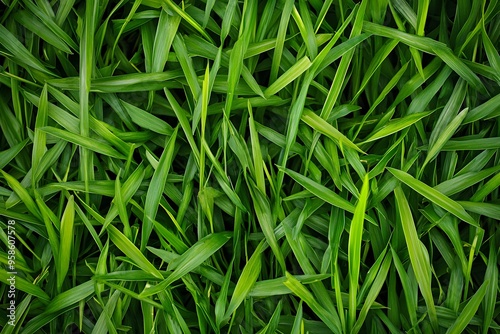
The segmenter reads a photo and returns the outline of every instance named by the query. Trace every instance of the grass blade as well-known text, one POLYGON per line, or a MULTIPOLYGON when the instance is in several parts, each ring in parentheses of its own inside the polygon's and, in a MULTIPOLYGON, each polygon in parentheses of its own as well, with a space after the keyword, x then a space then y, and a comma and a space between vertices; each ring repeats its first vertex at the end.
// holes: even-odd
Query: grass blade
POLYGON ((309 69, 312 64, 307 56, 299 60, 284 73, 267 88, 264 92, 264 96, 267 98, 275 94, 287 86, 306 71, 309 69))
POLYGON ((458 334, 463 332, 463 331, 476 313, 488 290, 487 289, 490 283, 489 281, 485 281, 471 298, 455 321, 453 322, 452 326, 447 329, 446 334, 458 334))
POLYGON ((23 66, 37 70, 50 76, 53 76, 52 72, 48 70, 44 64, 43 64, 28 51, 24 45, 6 28, 0 24, 0 44, 23 66))
POLYGON ((318 303, 310 291, 309 291, 293 276, 287 272, 286 275, 287 279, 284 283, 290 290, 309 306, 328 327, 333 333, 341 333, 340 324, 333 322, 331 318, 329 313, 318 303))
POLYGON ((120 159, 124 159, 125 157, 110 146, 102 142, 96 143, 96 141, 87 136, 87 137, 49 126, 47 126, 39 129, 53 136, 57 137, 85 148, 89 150, 116 158, 120 159))
POLYGON ((387 168, 396 178, 426 198, 433 203, 439 206, 448 211, 460 219, 474 226, 479 226, 477 222, 466 212, 462 206, 448 197, 444 195, 438 191, 430 187, 424 183, 416 179, 407 173, 393 168, 387 168))
POLYGON ((115 245, 141 269, 159 279, 163 279, 163 275, 159 272, 153 264, 147 260, 147 259, 131 241, 115 227, 113 225, 109 225, 107 230, 111 240, 115 245))
POLYGON ((348 325, 348 331, 352 330, 356 321, 357 297, 357 293, 359 281, 359 272, 361 264, 361 249, 363 230, 364 220, 369 191, 369 182, 368 177, 366 174, 365 176, 359 199, 354 212, 354 215, 349 232, 348 254, 349 276, 349 302, 348 325))
POLYGON ((434 111, 426 111, 428 112, 423 112, 411 114, 402 118, 394 119, 390 121, 374 133, 368 136, 368 138, 364 140, 361 144, 362 144, 378 140, 385 137, 398 132, 414 124, 424 118, 432 114, 434 111))
POLYGON ((434 143, 429 148, 427 154, 426 159, 423 164, 422 171, 426 165, 434 159, 441 149, 446 143, 453 135, 461 124, 466 115, 467 115, 468 109, 466 108, 457 115, 443 130, 439 135, 434 143))
POLYGON ((316 131, 317 131, 329 137, 342 149, 344 146, 355 150, 363 154, 365 153, 356 145, 351 141, 344 135, 333 126, 328 123, 323 119, 310 110, 304 110, 302 117, 302 120, 316 131))
POLYGON ((155 220, 159 204, 163 194, 168 174, 172 164, 178 128, 175 128, 174 132, 167 142, 165 144, 165 148, 161 156, 157 167, 152 177, 151 184, 147 192, 144 209, 143 228, 141 236, 141 251, 145 250, 148 240, 153 229, 153 221, 155 220))
POLYGON ((252 255, 246 264, 237 282, 229 304, 224 316, 225 321, 233 314, 247 296, 251 290, 258 278, 260 274, 262 265, 262 253, 264 248, 264 244, 265 243, 261 242, 252 255))
POLYGON ((209 235, 200 240, 180 256, 169 263, 167 270, 169 271, 173 271, 167 278, 157 285, 146 289, 141 293, 141 297, 147 297, 165 290, 168 286, 185 275, 197 268, 225 244, 231 238, 231 233, 227 232, 222 233, 217 233, 209 235))
POLYGON ((59 254, 57 273, 57 290, 61 292, 63 283, 68 271, 71 259, 72 252, 74 248, 73 236, 75 211, 74 206, 74 197, 70 196, 61 220, 60 231, 60 241, 58 254, 59 254))
POLYGON ((436 332, 438 331, 438 320, 431 288, 431 269, 429 261, 429 255, 424 245, 420 240, 415 226, 409 204, 401 188, 397 187, 395 190, 395 196, 401 222, 410 258, 410 261, 421 292, 425 300, 430 320, 433 327, 436 332))

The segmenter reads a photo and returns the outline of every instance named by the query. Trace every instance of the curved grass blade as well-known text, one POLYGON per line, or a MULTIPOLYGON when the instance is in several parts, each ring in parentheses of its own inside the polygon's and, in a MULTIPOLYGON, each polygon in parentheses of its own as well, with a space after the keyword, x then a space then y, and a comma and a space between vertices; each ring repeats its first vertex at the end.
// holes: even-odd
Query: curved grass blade
POLYGON ((35 202, 24 186, 16 179, 2 170, 0 171, 10 187, 26 206, 30 212, 38 221, 42 222, 42 216, 35 202))
POLYGON ((107 231, 109 236, 112 242, 134 263, 145 272, 150 274, 159 279, 163 279, 163 276, 156 268, 139 250, 128 238, 115 227, 113 225, 109 225, 107 231))
POLYGON ((198 267, 209 258, 227 242, 231 238, 232 234, 231 232, 222 232, 208 235, 189 248, 186 252, 169 263, 167 270, 174 271, 164 280, 156 285, 143 290, 140 295, 142 297, 147 297, 161 292, 173 283, 198 267))
POLYGON ((431 202, 441 207, 457 217, 462 220, 474 226, 479 227, 479 225, 465 210, 461 205, 434 189, 422 182, 416 179, 409 174, 403 171, 388 167, 387 169, 399 180, 426 198, 431 202))
POLYGON ((424 118, 432 114, 435 111, 428 111, 424 112, 414 113, 401 118, 391 120, 385 125, 377 131, 371 135, 361 143, 359 145, 377 140, 398 132, 414 124, 424 118))
POLYGON ((188 14, 176 4, 170 0, 165 0, 166 5, 174 11, 196 30, 205 38, 210 42, 213 44, 215 44, 213 40, 203 27, 188 14))
POLYGON ((231 277, 233 272, 233 262, 232 260, 225 275, 223 284, 221 288, 220 294, 215 304, 215 320, 217 328, 219 331, 221 326, 224 321, 224 315, 226 308, 228 291, 229 289, 229 285, 231 281, 231 277))
POLYGON ((254 210, 261 228, 265 236, 266 240, 270 246, 282 270, 285 271, 286 266, 285 265, 284 257, 282 253, 274 232, 275 224, 273 220, 273 216, 270 204, 266 197, 252 182, 249 187, 249 189, 254 205, 254 210))
MULTIPOLYGON (((95 78, 91 80, 90 92, 109 93, 121 93, 145 91, 160 90, 166 87, 172 86, 175 87, 180 87, 182 86, 172 81, 184 75, 181 69, 156 73, 132 73, 107 77, 95 78)), ((78 77, 67 77, 65 78, 47 80, 47 83, 62 90, 79 91, 79 84, 78 77)))
POLYGON ((422 242, 420 241, 409 205, 401 187, 397 187, 395 190, 396 201, 407 247, 410 257, 410 261, 421 292, 425 300, 427 307, 427 311, 429 315, 432 326, 437 333, 438 331, 438 320, 431 287, 431 266, 427 250, 422 242))
POLYGON ((1 152, 0 153, 0 169, 2 169, 10 163, 12 159, 13 159, 21 152, 28 142, 29 140, 27 137, 26 139, 16 144, 8 149, 1 152))
POLYGON ((363 27, 364 31, 388 38, 396 39, 423 52, 434 54, 441 58, 444 62, 473 87, 481 92, 487 92, 483 84, 477 75, 461 60, 443 43, 439 42, 427 37, 423 37, 414 35, 370 22, 365 21, 363 27))
POLYGON ((297 182, 310 192, 316 196, 324 200, 332 205, 340 208, 349 212, 354 213, 356 207, 351 203, 324 186, 308 178, 303 175, 289 169, 284 169, 284 172, 294 179, 297 182))
POLYGON ((387 58, 391 52, 392 52, 399 42, 398 40, 391 40, 387 42, 387 43, 380 47, 376 54, 374 56, 364 74, 360 87, 352 100, 355 101, 357 100, 367 85, 369 81, 382 64, 387 58))
MULTIPOLYGON (((312 194, 322 199, 332 205, 339 208, 351 213, 355 213, 355 206, 350 202, 345 199, 330 189, 308 178, 303 175, 286 168, 282 170, 300 184, 312 194)), ((376 224, 375 220, 366 214, 365 219, 371 223, 376 224)))
POLYGON ((84 136, 60 129, 49 126, 47 126, 39 129, 49 134, 85 148, 95 152, 103 154, 112 157, 120 159, 126 159, 126 157, 105 143, 94 140, 89 137, 84 136))
POLYGON ((30 320, 23 329, 23 333, 32 334, 40 332, 40 329, 61 314, 68 311, 67 308, 72 307, 76 307, 76 304, 91 296, 94 291, 94 281, 89 280, 56 296, 48 305, 45 309, 44 312, 30 320))
POLYGON ((163 72, 166 62, 167 62, 169 53, 173 40, 177 33, 177 31, 181 18, 180 16, 172 15, 168 14, 166 10, 161 10, 158 24, 153 44, 151 68, 151 72, 163 72))
POLYGON ((299 30, 306 47, 308 53, 311 58, 315 58, 317 54, 317 47, 315 35, 313 29, 311 18, 305 0, 299 0, 299 4, 300 14, 295 5, 294 6, 292 12, 292 16, 299 30))
POLYGON ((47 313, 53 313, 75 304, 91 295, 94 291, 94 282, 90 280, 86 282, 76 286, 56 296, 50 303, 47 307, 44 312, 47 313))
POLYGON ((387 275, 391 267, 392 261, 392 256, 389 252, 385 257, 380 269, 377 274, 369 291, 364 301, 357 320, 353 328, 352 333, 359 333, 372 305, 375 301, 384 285, 386 282, 387 275))
POLYGON ((448 101, 442 111, 437 121, 434 126, 433 130, 429 138, 429 145, 432 146, 434 145, 436 141, 450 123, 457 117, 457 113, 465 98, 466 94, 466 90, 467 86, 464 80, 460 79, 456 85, 448 101))
POLYGON ((341 328, 340 322, 334 322, 329 312, 322 306, 318 302, 312 293, 308 290, 293 276, 287 272, 286 273, 287 280, 283 284, 288 287, 291 291, 309 306, 312 310, 328 327, 333 333, 338 334, 342 333, 341 328))
MULTIPOLYGON (((45 302, 51 301, 49 295, 38 286, 21 277, 16 276, 15 284, 17 289, 40 299, 45 302)), ((0 281, 7 286, 10 286, 11 282, 9 279, 13 276, 11 273, 6 271, 5 269, 1 268, 0 271, 0 281)))
POLYGON ((173 161, 175 145, 177 135, 178 127, 176 127, 172 135, 166 143, 165 148, 161 156, 157 167, 152 177, 151 182, 146 195, 146 199, 144 207, 144 215, 141 238, 141 244, 140 248, 142 252, 145 250, 151 233, 153 229, 153 222, 155 219, 160 201, 162 197, 167 177, 173 161))
MULTIPOLYGON (((121 192, 122 198, 121 200, 124 205, 128 204, 132 197, 138 190, 146 174, 146 171, 142 163, 130 174, 128 179, 125 181, 121 187, 121 192)), ((116 216, 120 214, 120 209, 118 204, 113 202, 106 216, 103 224, 102 233, 106 230, 107 226, 111 223, 116 216)), ((116 197, 116 190, 115 195, 116 197)))
POLYGON ((496 203, 471 202, 469 201, 456 201, 461 205, 467 210, 475 213, 481 215, 492 218, 496 220, 500 220, 500 204, 496 203))
POLYGON ((469 111, 462 124, 467 124, 484 119, 488 119, 491 114, 497 114, 500 110, 500 94, 498 94, 487 101, 480 105, 469 111))
MULTIPOLYGON (((434 189, 435 189, 447 196, 451 196, 464 190, 496 173, 500 170, 500 166, 497 166, 489 168, 476 172, 471 172, 465 173, 445 181, 435 186, 434 189)), ((500 177, 496 176, 489 181, 496 179, 495 178, 499 179, 500 177)), ((479 189, 483 190, 484 185, 479 189)))
POLYGON ((158 117, 144 110, 126 102, 120 99, 121 104, 130 117, 133 122, 143 128, 154 132, 162 135, 171 136, 173 132, 173 128, 167 123, 158 117))
POLYGON ((390 3, 406 20, 411 26, 414 30, 417 30, 417 16, 413 9, 405 0, 391 0, 390 3))
POLYGON ((360 148, 333 126, 325 120, 310 110, 305 109, 302 114, 301 119, 312 128, 317 131, 329 137, 342 149, 343 146, 353 149, 360 153, 365 154, 360 148))
POLYGON ((74 227, 75 210, 74 197, 70 196, 66 206, 65 210, 61 219, 60 232, 60 238, 59 249, 58 253, 59 257, 57 263, 57 290, 61 293, 63 283, 68 271, 71 259, 72 252, 74 251, 74 245, 73 241, 74 237, 73 233, 74 227))
POLYGON ((43 64, 27 50, 25 46, 7 29, 2 25, 0 23, 0 43, 7 51, 11 53, 14 59, 21 65, 27 66, 51 76, 53 76, 53 73, 47 69, 47 67, 43 64))
POLYGON ((349 232, 348 251, 349 281, 349 301, 348 324, 347 328, 349 332, 352 330, 356 321, 357 300, 357 296, 359 281, 359 276, 361 265, 361 252, 363 229, 365 214, 369 191, 369 182, 368 175, 365 175, 359 199, 354 212, 354 215, 349 232))
POLYGON ((460 125, 467 114, 469 108, 466 108, 457 115, 443 130, 437 137, 434 143, 431 143, 428 150, 426 158, 422 166, 421 170, 422 172, 426 165, 434 159, 443 147, 449 140, 454 134, 460 125))
POLYGON ((267 98, 277 93, 284 88, 289 85, 297 78, 301 75, 308 69, 310 68, 312 64, 308 57, 305 56, 294 64, 264 91, 264 96, 267 98))
POLYGON ((462 333, 476 313, 488 289, 487 289, 491 281, 485 281, 476 292, 469 301, 453 323, 451 327, 449 327, 445 334, 458 334, 462 333))
POLYGON ((240 275, 235 287, 229 304, 227 309, 225 313, 223 322, 227 321, 231 315, 240 305, 250 292, 252 288, 257 280, 260 274, 262 265, 262 253, 266 244, 263 240, 256 249, 246 264, 240 275))
POLYGON ((400 279, 404 294, 404 301, 407 307, 409 317, 411 326, 415 328, 417 325, 417 295, 412 288, 412 283, 407 272, 406 271, 394 248, 391 247, 391 251, 393 259, 394 264, 400 279))
POLYGON ((15 15, 15 19, 22 25, 35 34, 39 36, 45 41, 65 53, 72 54, 72 53, 68 45, 58 36, 50 30, 46 28, 42 21, 32 15, 26 11, 18 11, 15 15))

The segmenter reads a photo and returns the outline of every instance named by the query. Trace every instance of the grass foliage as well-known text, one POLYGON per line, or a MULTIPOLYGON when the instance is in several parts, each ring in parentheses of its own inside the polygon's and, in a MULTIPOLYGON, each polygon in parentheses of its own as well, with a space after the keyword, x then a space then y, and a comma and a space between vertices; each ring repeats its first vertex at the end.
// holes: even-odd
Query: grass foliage
POLYGON ((0 231, 1 333, 417 333, 500 333, 499 281, 500 217, 500 5, 499 1, 351 0, 243 0, 119 0, 3 0, 0 4, 0 231), (9 279, 7 221, 16 220, 16 326, 7 325, 9 279))

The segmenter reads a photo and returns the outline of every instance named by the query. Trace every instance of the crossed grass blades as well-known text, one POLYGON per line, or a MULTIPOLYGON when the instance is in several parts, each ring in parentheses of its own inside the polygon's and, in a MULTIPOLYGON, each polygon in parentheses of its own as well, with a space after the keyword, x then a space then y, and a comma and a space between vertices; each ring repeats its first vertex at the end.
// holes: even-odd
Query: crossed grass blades
POLYGON ((464 333, 499 333, 498 270, 500 203, 500 55, 500 5, 498 1, 388 1, 250 0, 194 1, 154 0, 90 1, 3 0, 0 6, 0 182, 2 314, 0 333, 464 333), (6 220, 15 219, 17 236, 16 326, 6 326, 7 252, 6 220))

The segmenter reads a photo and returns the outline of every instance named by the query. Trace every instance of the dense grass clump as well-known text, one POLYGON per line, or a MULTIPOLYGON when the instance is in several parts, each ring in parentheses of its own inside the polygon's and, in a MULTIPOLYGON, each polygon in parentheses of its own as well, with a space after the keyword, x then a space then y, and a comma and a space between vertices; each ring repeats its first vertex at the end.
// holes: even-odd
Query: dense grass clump
POLYGON ((499 279, 500 217, 500 5, 499 1, 352 0, 241 0, 117 0, 3 0, 0 4, 0 264, 0 333, 459 333, 500 333, 499 279))

